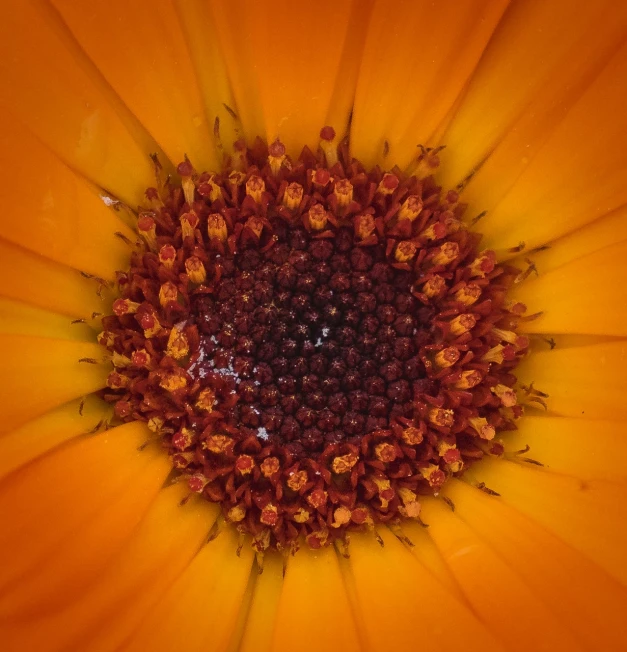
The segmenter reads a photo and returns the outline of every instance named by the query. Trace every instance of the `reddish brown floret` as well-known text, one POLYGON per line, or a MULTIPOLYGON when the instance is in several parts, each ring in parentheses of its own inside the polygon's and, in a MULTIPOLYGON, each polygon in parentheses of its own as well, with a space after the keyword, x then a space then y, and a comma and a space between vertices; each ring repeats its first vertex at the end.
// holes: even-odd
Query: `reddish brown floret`
POLYGON ((316 156, 307 150, 294 162, 278 140, 267 151, 239 149, 248 167, 219 174, 197 174, 188 160, 177 167, 183 183, 147 191, 152 208, 142 211, 137 227, 145 245, 133 254, 129 271, 118 274, 120 294, 98 340, 111 352, 114 366, 105 395, 122 421, 143 420, 157 433, 191 490, 221 504, 225 518, 253 538, 254 548, 296 546, 301 536, 314 548, 344 537, 348 529, 420 517, 420 495, 437 493, 448 476, 461 472, 473 460, 502 449, 494 435, 511 428, 520 414, 512 371, 529 344, 514 331, 524 308, 508 309, 503 297, 519 271, 497 264, 493 252, 478 250, 479 236, 461 227, 464 208, 455 192, 443 193, 432 178, 406 177, 396 172, 367 171, 340 147, 338 163, 324 156, 336 135, 329 129, 322 130, 323 148, 316 156))

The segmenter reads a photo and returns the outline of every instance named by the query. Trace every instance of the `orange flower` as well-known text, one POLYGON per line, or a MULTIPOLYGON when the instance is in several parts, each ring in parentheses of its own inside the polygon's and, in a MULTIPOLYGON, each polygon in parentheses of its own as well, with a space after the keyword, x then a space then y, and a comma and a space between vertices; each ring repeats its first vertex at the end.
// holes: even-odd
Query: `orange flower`
MULTIPOLYGON (((568 0, 319 0, 169 0, 86 3, 69 0, 5 0, 0 25, 0 333, 2 384, 0 395, 0 640, 5 650, 357 650, 621 650, 627 598, 627 441, 622 433, 627 415, 627 89, 627 4, 610 0, 591 3, 568 0), (261 554, 219 515, 219 506, 194 496, 183 483, 168 483, 172 463, 154 441, 161 424, 135 422, 107 429, 113 411, 94 393, 105 387, 111 367, 96 339, 100 316, 111 313, 116 270, 128 268, 129 253, 139 239, 135 211, 159 200, 143 192, 154 183, 155 159, 169 175, 186 155, 197 169, 220 170, 226 155, 238 164, 238 141, 282 141, 289 156, 322 146, 328 160, 346 135, 353 155, 369 167, 428 175, 439 157, 438 182, 458 189, 488 248, 524 269, 511 299, 539 316, 523 323, 533 351, 516 372, 527 389, 518 395, 527 412, 517 431, 483 442, 487 455, 460 478, 447 480, 438 498, 420 499, 420 518, 397 528, 364 523, 346 548, 302 546, 297 555, 261 554), (337 139, 320 143, 320 128, 332 125, 337 139)), ((190 454, 183 447, 172 461, 178 469, 190 454)), ((146 313, 147 330, 161 327, 146 313)))

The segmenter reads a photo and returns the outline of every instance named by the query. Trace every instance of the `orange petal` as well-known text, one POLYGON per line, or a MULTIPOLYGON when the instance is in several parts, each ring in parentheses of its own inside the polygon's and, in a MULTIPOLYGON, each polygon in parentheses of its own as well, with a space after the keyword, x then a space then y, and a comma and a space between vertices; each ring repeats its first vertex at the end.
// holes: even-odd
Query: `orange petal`
POLYGON ((591 649, 608 650, 621 648, 624 617, 627 606, 627 591, 603 572, 600 568, 538 525, 507 505, 501 500, 488 496, 464 483, 454 480, 446 486, 445 493, 453 500, 456 507, 455 514, 465 521, 521 578, 545 604, 550 604, 552 611, 591 649))
MULTIPOLYGON (((459 106, 441 141, 447 148, 440 176, 447 187, 451 187, 463 180, 487 158, 486 166, 490 168, 490 178, 497 187, 491 192, 487 176, 479 185, 486 194, 476 193, 477 200, 488 201, 502 192, 502 184, 511 183, 529 162, 530 154, 534 154, 619 43, 627 24, 627 17, 624 6, 611 0, 602 0, 594 5, 583 3, 573 12, 571 0, 554 0, 550 2, 515 2, 510 5, 482 56, 459 106), (492 156, 502 167, 493 167, 492 156)), ((571 143, 571 150, 580 144, 579 140, 571 143)))
MULTIPOLYGON (((115 554, 121 550, 141 520, 160 489, 171 468, 168 458, 159 447, 153 446, 143 451, 142 466, 138 465, 127 484, 108 500, 87 522, 78 524, 57 546, 46 548, 44 561, 18 578, 0 599, 0 613, 7 619, 28 619, 50 611, 56 611, 81 597, 93 584, 98 582, 101 574, 115 554)), ((125 437, 129 445, 137 441, 130 425, 121 427, 126 429, 125 437)), ((133 424, 138 435, 145 440, 149 433, 145 427, 133 424)), ((92 475, 98 471, 98 461, 94 460, 90 468, 92 475)), ((36 536, 41 525, 34 522, 32 536, 36 536)), ((125 453, 132 458, 136 455, 136 450, 125 453)), ((53 516, 49 511, 47 518, 53 516)), ((27 535, 20 533, 20 538, 27 535)), ((67 503, 63 508, 68 509, 67 503)))
POLYGON ((269 143, 279 136, 291 155, 298 155, 305 144, 315 151, 319 142, 319 133, 325 122, 332 103, 333 94, 340 70, 340 63, 350 19, 352 4, 350 0, 323 0, 314 4, 306 3, 295 3, 290 0, 270 0, 264 3, 253 0, 240 0, 228 3, 211 2, 217 24, 219 37, 227 64, 239 115, 247 138, 251 142, 256 136, 267 137, 269 143))
POLYGON ((232 154, 234 142, 242 137, 242 127, 235 111, 236 104, 231 88, 223 55, 219 43, 219 34, 208 4, 205 0, 174 0, 194 66, 205 108, 212 130, 215 126, 215 120, 219 120, 219 140, 216 145, 223 148, 227 154, 232 154))
POLYGON ((17 301, 0 297, 0 334, 24 335, 81 341, 93 341, 95 332, 85 323, 72 323, 71 319, 66 316, 45 310, 17 301))
POLYGON ((377 0, 371 18, 358 77, 351 131, 351 153, 368 166, 379 164, 387 168, 397 165, 405 168, 416 155, 419 143, 425 145, 449 111, 468 80, 507 4, 506 0, 451 0, 436 3, 416 2, 412 0, 377 0), (383 156, 389 148, 389 157, 383 156))
POLYGON ((81 276, 78 271, 48 260, 0 239, 0 296, 33 305, 44 309, 78 318, 85 318, 95 312, 104 313, 110 307, 105 300, 106 292, 100 298, 97 294, 100 282, 94 279, 87 279, 81 276))
MULTIPOLYGON (((144 189, 154 183, 153 167, 148 154, 159 149, 129 113, 87 59, 52 9, 41 2, 27 3, 16 0, 8 0, 0 26, 0 102, 71 167, 78 170, 92 181, 133 206, 141 202, 144 189)), ((28 167, 27 175, 34 171, 28 167)))
POLYGON ((234 528, 227 525, 216 539, 203 547, 187 568, 150 611, 123 649, 129 652, 133 651, 142 652, 146 650, 169 652, 183 646, 187 652, 228 649, 250 572, 254 553, 248 542, 239 556, 235 555, 239 539, 234 528))
POLYGON ((98 424, 102 425, 104 420, 111 412, 110 405, 92 395, 65 404, 11 431, 0 434, 0 478, 32 460, 73 438, 93 430, 98 424))
POLYGON ((575 418, 527 415, 517 423, 518 430, 506 433, 503 439, 508 451, 523 450, 527 445, 531 448, 525 456, 541 462, 548 469, 557 473, 562 473, 584 480, 627 481, 627 470, 625 463, 627 456, 627 438, 624 434, 624 421, 604 421, 575 418))
POLYGON ((0 552, 12 562, 0 567, 0 583, 3 587, 37 565, 45 561, 47 555, 104 508, 108 503, 119 495, 152 458, 138 453, 137 448, 146 438, 146 426, 136 423, 93 435, 79 438, 36 460, 4 479, 0 485, 0 511, 11 526, 0 531, 0 552), (46 522, 51 527, 41 527, 46 522))
POLYGON ((528 258, 532 260, 540 274, 551 271, 576 259, 617 243, 627 240, 627 207, 623 207, 600 219, 594 221, 575 231, 561 237, 542 250, 532 251, 528 254, 523 254, 522 258, 523 262, 519 260, 513 262, 520 267, 525 268, 524 258, 528 258))
POLYGON ((84 50, 125 103, 154 138, 174 164, 182 162, 186 153, 198 170, 216 169, 220 166, 191 61, 175 8, 171 2, 162 0, 154 3, 148 8, 140 3, 130 3, 125 0, 112 0, 104 4, 87 5, 69 0, 52 0, 55 6, 84 50))
POLYGON ((516 373, 522 383, 534 383, 534 388, 548 394, 545 400, 551 414, 596 419, 627 419, 627 405, 624 399, 627 388, 627 375, 624 371, 627 360, 627 341, 623 340, 603 342, 577 346, 562 346, 558 337, 557 344, 553 350, 534 351, 520 366, 516 373))
POLYGON ((416 522, 408 520, 402 524, 402 533, 407 536, 413 545, 410 550, 419 560, 449 591, 453 595, 461 602, 469 606, 464 595, 437 547, 428 533, 428 529, 416 522))
POLYGON ((483 482, 491 489, 498 492, 504 502, 522 512, 574 548, 588 557, 621 583, 627 585, 627 567, 624 562, 624 554, 627 544, 625 490, 622 485, 598 481, 583 481, 549 472, 540 468, 501 460, 488 460, 472 467, 468 478, 483 482))
POLYGON ((322 649, 361 650, 350 606, 343 583, 339 562, 334 548, 329 547, 314 551, 305 545, 289 560, 277 612, 272 650, 279 651, 292 649, 304 652, 322 649), (311 636, 307 633, 316 631, 316 636, 311 636))
POLYGON ((194 497, 183 506, 180 501, 189 493, 185 483, 179 483, 160 492, 147 513, 123 548, 109 563, 97 582, 76 601, 63 610, 32 619, 27 623, 13 622, 5 627, 4 640, 9 647, 19 644, 25 649, 45 649, 50 652, 72 649, 109 652, 120 647, 166 590, 187 567, 199 549, 218 513, 216 506, 194 497))
POLYGON ((627 304, 624 299, 627 285, 627 240, 601 249, 534 278, 533 276, 521 284, 512 295, 512 298, 527 305, 530 314, 543 311, 539 318, 522 324, 522 330, 532 333, 579 334, 627 336, 627 304))
POLYGON ((271 551, 264 555, 263 566, 263 572, 257 576, 253 591, 248 617, 244 625, 242 641, 238 649, 242 652, 269 652, 271 648, 278 607, 283 585, 283 558, 277 553, 271 551))
POLYGON ((504 644, 507 650, 553 650, 557 649, 582 650, 571 633, 552 613, 549 605, 542 602, 511 568, 441 501, 429 500, 423 502, 423 517, 429 525, 429 533, 440 550, 474 611, 489 628, 504 644))
MULTIPOLYGON (((21 124, 17 123, 0 134, 0 202, 3 207, 2 237, 42 256, 110 280, 114 279, 114 271, 128 266, 130 250, 115 233, 134 240, 135 235, 103 202, 94 189, 72 171, 21 124), (28 171, 16 164, 16 152, 28 152, 28 171)), ((0 119, 5 125, 10 122, 8 114, 0 108, 0 119)))
POLYGON ((623 137, 627 124, 622 106, 624 99, 623 79, 627 76, 627 45, 623 45, 607 64, 546 139, 522 171, 517 170, 513 186, 493 203, 486 191, 494 179, 506 174, 505 160, 519 167, 520 154, 508 153, 486 180, 483 189, 476 188, 474 178, 463 198, 488 211, 478 226, 486 238, 485 243, 488 248, 506 248, 524 242, 529 249, 539 246, 580 227, 627 203, 627 152, 623 145, 623 137))
POLYGON ((0 402, 3 418, 0 430, 9 431, 51 409, 77 397, 84 396, 105 386, 107 374, 110 370, 108 365, 78 362, 82 359, 102 359, 104 350, 99 344, 0 334, 1 368, 3 389, 0 402))
POLYGON ((437 647, 441 652, 462 650, 473 651, 498 650, 502 648, 468 608, 457 601, 385 527, 379 531, 385 546, 379 546, 372 534, 356 534, 351 537, 349 566, 351 571, 349 581, 354 584, 355 608, 360 611, 368 649, 379 650, 413 650, 437 642, 437 647))

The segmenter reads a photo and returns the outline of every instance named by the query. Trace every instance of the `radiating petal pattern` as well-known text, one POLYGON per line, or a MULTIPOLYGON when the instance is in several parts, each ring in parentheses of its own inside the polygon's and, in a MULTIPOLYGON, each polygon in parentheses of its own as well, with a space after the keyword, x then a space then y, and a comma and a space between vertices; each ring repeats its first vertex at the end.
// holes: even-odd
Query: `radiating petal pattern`
POLYGON ((417 153, 418 144, 426 145, 447 115, 470 76, 507 5, 507 0, 450 0, 438 3, 415 2, 411 0, 375 1, 358 77, 351 131, 351 152, 367 166, 378 164, 390 169, 395 164, 405 168, 417 153))

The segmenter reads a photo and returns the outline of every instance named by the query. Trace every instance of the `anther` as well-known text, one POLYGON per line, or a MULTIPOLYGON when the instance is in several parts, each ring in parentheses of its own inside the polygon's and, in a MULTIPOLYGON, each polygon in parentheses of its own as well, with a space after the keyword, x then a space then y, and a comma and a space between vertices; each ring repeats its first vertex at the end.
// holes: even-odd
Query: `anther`
POLYGON ((337 205, 339 209, 345 209, 353 199, 353 186, 351 182, 346 179, 340 179, 336 181, 334 188, 333 194, 337 201, 337 205))
POLYGON ((377 188, 377 193, 385 196, 390 195, 395 191, 399 184, 399 180, 397 176, 391 173, 385 173, 382 178, 377 188))
POLYGON ((225 242, 227 240, 228 234, 227 226, 223 216, 218 213, 213 213, 208 216, 207 221, 207 225, 208 235, 210 239, 214 238, 221 242, 225 242))
POLYGON ((206 280, 207 276, 205 267, 202 261, 196 256, 190 256, 185 262, 185 267, 189 280, 193 283, 197 285, 203 284, 206 280))
POLYGON ((180 221, 182 232, 183 238, 194 238, 195 230, 199 223, 199 219, 197 215, 193 212, 187 212, 180 216, 180 221))
POLYGON ((432 408, 429 412, 428 416, 431 423, 437 426, 442 427, 451 427, 454 422, 454 411, 450 409, 436 408, 432 408))
POLYGON ((446 347, 437 353, 434 359, 435 364, 441 369, 450 367, 457 363, 460 357, 460 352, 458 348, 452 347, 446 347))
POLYGON ((401 263, 406 263, 412 260, 415 255, 417 250, 417 246, 413 242, 409 241, 401 241, 397 246, 394 254, 395 260, 401 263))
POLYGON ((278 138, 268 147, 268 161, 273 175, 277 176, 286 158, 286 152, 285 147, 278 138))
POLYGON ((398 219, 406 219, 412 221, 416 219, 422 210, 423 206, 421 198, 415 195, 410 195, 403 203, 398 214, 398 219))
POLYGON ((143 237, 150 250, 154 251, 157 249, 156 230, 156 223, 154 219, 148 215, 143 215, 138 218, 137 226, 139 234, 143 237))
POLYGON ((481 296, 482 290, 480 286, 474 283, 469 283, 457 291, 454 295, 455 300, 467 306, 474 304, 481 296))
POLYGON ((167 355, 177 360, 184 358, 189 354, 189 343, 181 327, 174 326, 172 329, 169 336, 166 351, 167 355))
POLYGON ((195 189, 195 185, 192 176, 194 174, 194 170, 189 160, 186 156, 184 161, 177 166, 177 171, 181 178, 181 183, 186 203, 191 207, 194 201, 195 189))
POLYGON ((320 146, 325 155, 327 167, 331 168, 338 162, 337 147, 335 143, 336 133, 332 126, 324 126, 320 132, 320 146))
POLYGON ((140 304, 136 302, 126 299, 118 299, 114 301, 112 308, 115 314, 119 317, 124 315, 136 313, 138 308, 140 304))
POLYGON ((354 226, 355 234, 360 240, 364 240, 370 237, 375 232, 375 222, 373 216, 369 214, 362 214, 355 217, 354 226))
POLYGON ((493 271, 496 264, 496 256, 494 252, 490 250, 488 250, 481 253, 468 267, 471 277, 478 277, 482 278, 493 271))
POLYGON ((427 280, 422 287, 422 291, 427 297, 432 298, 439 296, 446 288, 446 283, 445 279, 441 276, 436 274, 427 280))
POLYGON ((256 175, 252 175, 246 182, 246 194, 252 198, 256 202, 254 203, 260 204, 262 199, 263 194, 265 191, 265 183, 261 177, 256 175))
POLYGON ((454 384, 454 388, 464 390, 470 389, 482 382, 483 378, 480 372, 476 370, 467 370, 462 372, 460 378, 454 384))
POLYGON ((437 265, 447 265, 459 257, 459 246, 457 242, 446 242, 434 250, 432 257, 432 262, 437 265))
POLYGON ((493 439, 495 435, 495 430, 493 426, 489 424, 485 418, 481 417, 474 417, 469 419, 469 422, 472 427, 482 439, 489 440, 493 439))
POLYGON ((324 229, 327 223, 328 219, 328 214, 325 208, 320 204, 315 204, 308 212, 308 217, 309 223, 311 227, 314 231, 320 231, 324 229))
POLYGON ((299 183, 293 182, 286 187, 282 202, 285 207, 290 210, 294 210, 298 208, 302 202, 304 191, 303 187, 299 183))
POLYGON ((176 286, 171 281, 167 281, 161 285, 159 293, 159 301, 161 306, 165 307, 171 302, 176 302, 178 298, 178 290, 176 286))
POLYGON ((171 269, 175 261, 176 257, 176 250, 171 244, 166 244, 161 247, 159 251, 159 260, 166 268, 171 269))
POLYGON ((450 332, 456 336, 460 336, 474 328, 476 324, 476 317, 470 313, 466 313, 459 315, 449 322, 450 332))

